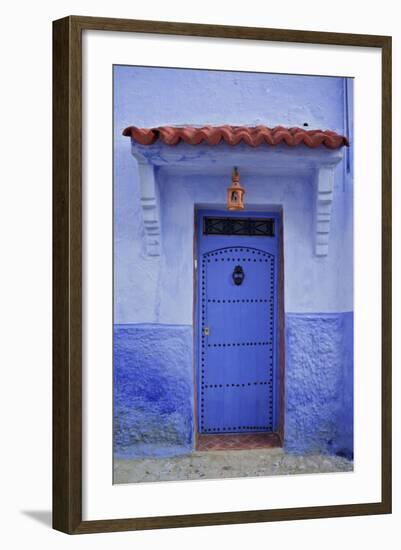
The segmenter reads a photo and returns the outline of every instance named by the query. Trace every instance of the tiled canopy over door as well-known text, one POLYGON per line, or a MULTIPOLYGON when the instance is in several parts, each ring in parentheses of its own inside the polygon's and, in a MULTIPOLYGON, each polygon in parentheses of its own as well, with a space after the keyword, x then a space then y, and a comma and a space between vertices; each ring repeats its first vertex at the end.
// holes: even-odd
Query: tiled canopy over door
MULTIPOLYGON (((193 211, 212 209, 206 215, 217 216, 225 209, 227 186, 234 166, 238 167, 245 188, 245 217, 283 213, 285 303, 283 301, 285 339, 279 341, 285 351, 284 443, 289 450, 352 449, 352 429, 342 436, 352 414, 352 392, 344 396, 336 389, 346 387, 352 374, 352 147, 348 152, 348 138, 340 133, 352 134, 342 120, 349 109, 343 100, 344 79, 298 77, 303 86, 292 87, 291 81, 276 75, 261 77, 268 84, 251 90, 240 73, 225 76, 224 106, 230 91, 243 81, 249 112, 241 115, 230 109, 235 119, 222 126, 213 111, 195 112, 189 96, 177 95, 175 84, 179 79, 170 79, 170 88, 177 98, 177 112, 170 118, 171 126, 154 126, 159 122, 134 108, 133 116, 126 109, 135 79, 128 79, 124 98, 124 115, 117 120, 121 129, 131 122, 138 126, 125 127, 124 135, 130 139, 134 162, 121 152, 121 166, 118 163, 116 203, 123 214, 124 224, 116 233, 116 332, 125 330, 128 322, 133 335, 129 343, 130 371, 134 379, 152 372, 154 391, 149 391, 149 378, 138 396, 138 406, 134 411, 136 432, 149 435, 149 442, 157 426, 159 453, 188 452, 195 446, 195 431, 201 431, 201 319, 193 317, 193 298, 200 309, 201 288, 194 288, 193 260, 198 259, 197 282, 200 284, 202 257, 198 248, 194 258, 193 211), (289 125, 270 127, 252 125, 260 120, 250 116, 250 111, 257 114, 265 105, 265 90, 287 91, 280 104, 282 109, 264 118, 289 125), (299 105, 299 89, 308 102, 305 106, 315 105, 319 98, 319 116, 312 119, 288 116, 288 104, 295 99, 299 105), (193 387, 194 362, 200 365, 196 389, 193 387), (174 351, 165 334, 173 334, 174 351), (329 432, 327 426, 328 414, 334 421, 329 432), (311 129, 296 127, 307 120, 311 129), (329 355, 325 352, 327 345, 336 351, 329 355), (160 346, 153 345, 158 333, 160 346), (167 411, 161 420, 159 410, 167 411), (201 126, 206 119, 212 126, 201 126), (242 126, 227 125, 230 123, 247 124, 242 126), (337 132, 315 128, 333 128, 337 132), (183 119, 195 124, 182 124, 183 119)), ((268 335, 250 334, 253 319, 250 313, 243 313, 251 318, 241 331, 233 332, 234 305, 259 313, 265 302, 207 302, 209 341, 223 346, 207 347, 204 390, 212 408, 213 392, 226 392, 226 415, 209 408, 211 419, 204 418, 204 429, 248 426, 249 437, 254 437, 261 426, 277 426, 277 395, 281 395, 274 384, 277 354, 273 348, 273 414, 263 416, 272 407, 268 384, 271 365, 265 361, 265 371, 258 359, 246 362, 244 370, 237 370, 236 361, 222 360, 225 351, 234 349, 237 356, 247 352, 255 355, 268 353, 269 345, 245 345, 252 342, 269 342, 269 311, 264 309, 268 335), (243 407, 252 418, 240 418, 241 408, 229 405, 236 389, 241 402, 250 387, 255 396, 261 395, 261 412, 243 407), (235 341, 227 340, 228 330, 235 335, 236 342, 245 346, 227 346, 235 341), (224 366, 223 371, 207 370, 215 364, 224 366), (228 312, 224 321, 217 312, 228 312)), ((205 255, 228 248, 247 248, 275 255, 259 243, 270 237, 236 235, 240 242, 217 242, 230 235, 210 235, 215 244, 202 250, 205 255)), ((245 279, 233 291, 244 292, 252 274, 251 262, 230 261, 230 276, 239 264, 245 279)), ((217 298, 210 295, 207 299, 270 299, 260 293, 241 298, 225 295, 222 290, 217 298)), ((137 455, 148 452, 141 444, 126 445, 128 430, 124 428, 121 438, 125 446, 134 448, 137 455)), ((132 392, 121 386, 122 400, 131 412, 133 408, 132 392)), ((160 94, 161 87, 145 90, 152 106, 152 91, 170 108, 171 101, 160 94)), ((224 261, 209 264, 211 278, 222 275, 224 261)), ((213 79, 208 82, 221 98, 222 81, 214 88, 213 79)), ((186 72, 188 85, 195 90, 192 73, 186 72)), ((209 284, 208 273, 205 273, 207 290, 220 289, 209 284)), ((126 362, 118 361, 116 370, 128 368, 126 362)), ((126 423, 125 408, 117 418, 126 423)), ((206 432, 206 434, 230 433, 227 430, 206 432)), ((220 216, 232 216, 227 210, 220 216)))
POLYGON ((280 126, 272 128, 261 126, 226 126, 184 127, 161 126, 156 128, 140 128, 132 126, 126 128, 123 134, 132 138, 132 151, 137 160, 140 177, 140 191, 148 256, 156 256, 160 255, 161 230, 159 200, 154 173, 155 166, 179 165, 183 169, 187 163, 189 169, 197 164, 217 163, 230 169, 235 165, 258 165, 263 159, 254 154, 256 149, 269 157, 263 165, 265 172, 282 172, 283 168, 300 174, 305 170, 313 173, 316 180, 315 199, 315 255, 325 257, 328 253, 328 245, 331 226, 331 213, 333 197, 334 167, 342 159, 338 151, 349 142, 346 137, 329 130, 307 130, 295 127, 287 128, 280 126), (288 146, 285 161, 282 156, 282 148, 288 146), (200 157, 195 145, 201 145, 203 153, 200 157), (323 157, 313 152, 319 150, 325 150, 323 157), (213 152, 205 150, 205 146, 212 146, 213 152))

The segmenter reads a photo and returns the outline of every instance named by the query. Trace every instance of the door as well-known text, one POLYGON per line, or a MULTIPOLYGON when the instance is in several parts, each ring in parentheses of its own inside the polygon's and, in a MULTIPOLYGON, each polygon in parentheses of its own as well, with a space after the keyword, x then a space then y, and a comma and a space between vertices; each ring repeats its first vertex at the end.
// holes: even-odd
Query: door
POLYGON ((241 213, 232 215, 210 211, 198 213, 198 321, 197 325, 198 361, 197 385, 198 389, 198 432, 204 434, 228 433, 271 432, 277 429, 278 404, 277 345, 278 276, 279 260, 278 256, 279 214, 241 213))

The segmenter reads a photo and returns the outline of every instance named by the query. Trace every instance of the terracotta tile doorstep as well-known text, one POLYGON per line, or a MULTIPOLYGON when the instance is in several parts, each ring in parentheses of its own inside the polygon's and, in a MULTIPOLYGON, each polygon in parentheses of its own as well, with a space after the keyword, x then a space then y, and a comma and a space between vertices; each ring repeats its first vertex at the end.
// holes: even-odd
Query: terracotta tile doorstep
POLYGON ((242 434, 230 435, 226 434, 222 435, 198 435, 196 449, 200 451, 235 450, 258 449, 265 448, 280 447, 281 445, 279 436, 274 433, 264 433, 262 434, 242 434))

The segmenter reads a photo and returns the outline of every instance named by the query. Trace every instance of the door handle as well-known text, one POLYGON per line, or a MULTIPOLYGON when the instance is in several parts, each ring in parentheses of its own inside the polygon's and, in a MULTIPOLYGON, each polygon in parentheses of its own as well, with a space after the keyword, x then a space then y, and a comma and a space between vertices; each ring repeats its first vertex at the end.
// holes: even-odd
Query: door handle
POLYGON ((204 327, 203 330, 203 335, 205 336, 209 336, 210 332, 209 327, 204 327))

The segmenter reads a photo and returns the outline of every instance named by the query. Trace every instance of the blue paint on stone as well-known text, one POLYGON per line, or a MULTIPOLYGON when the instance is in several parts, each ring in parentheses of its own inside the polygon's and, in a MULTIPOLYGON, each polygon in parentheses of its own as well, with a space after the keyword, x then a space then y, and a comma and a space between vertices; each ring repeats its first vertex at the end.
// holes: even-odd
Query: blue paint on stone
POLYGON ((349 459, 353 459, 353 441, 354 437, 353 428, 354 424, 353 420, 354 410, 353 402, 354 388, 353 365, 353 352, 354 348, 353 329, 353 313, 347 313, 343 315, 343 345, 342 349, 343 355, 343 359, 342 364, 343 368, 342 373, 343 377, 342 386, 342 403, 338 421, 339 433, 334 442, 333 451, 338 455, 343 456, 349 459))
POLYGON ((170 456, 188 453, 192 451, 194 434, 193 371, 193 335, 191 326, 183 326, 148 324, 114 325, 114 456, 120 458, 148 456, 170 456))
MULTIPOLYGON (((192 326, 182 326, 147 324, 133 325, 114 325, 114 457, 132 458, 146 456, 171 456, 190 453, 193 449, 194 437, 194 412, 193 339, 192 326)), ((335 454, 349 458, 353 458, 353 312, 330 314, 286 314, 285 426, 285 438, 284 445, 287 451, 296 453, 319 452, 335 454)))
POLYGON ((286 314, 286 360, 285 383, 285 437, 284 445, 287 451, 298 453, 315 452, 323 452, 340 455, 349 458, 353 456, 353 312, 329 314, 286 314))
MULTIPOLYGON (((194 283, 193 279, 194 209, 204 205, 222 207, 230 175, 211 162, 207 170, 171 173, 165 168, 156 171, 161 213, 161 254, 158 259, 146 256, 137 164, 131 153, 131 141, 121 135, 127 125, 147 126, 193 124, 256 124, 302 126, 305 121, 309 128, 329 128, 349 135, 352 145, 352 79, 214 71, 118 66, 114 69, 115 170, 114 187, 114 314, 116 322, 114 360, 115 456, 165 456, 192 451, 194 434, 193 327, 194 283)), ((285 447, 294 452, 320 451, 351 457, 353 450, 353 313, 340 313, 353 308, 353 219, 352 146, 344 151, 344 160, 338 165, 335 173, 329 255, 323 259, 314 255, 314 183, 309 175, 295 171, 266 177, 262 170, 243 174, 247 205, 264 210, 272 206, 282 209, 284 226, 285 304, 286 316, 285 447)), ((196 146, 196 153, 202 155, 203 148, 196 146)))

